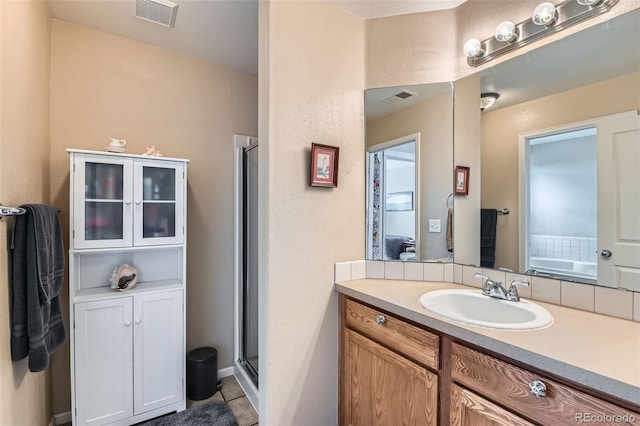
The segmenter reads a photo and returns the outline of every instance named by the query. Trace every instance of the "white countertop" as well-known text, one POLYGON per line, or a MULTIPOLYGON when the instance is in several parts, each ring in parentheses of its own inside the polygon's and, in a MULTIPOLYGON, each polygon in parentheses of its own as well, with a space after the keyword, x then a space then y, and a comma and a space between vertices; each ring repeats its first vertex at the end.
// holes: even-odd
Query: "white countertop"
POLYGON ((419 305, 419 297, 426 292, 440 289, 455 288, 480 290, 453 283, 363 279, 336 283, 336 291, 478 346, 501 354, 576 383, 581 384, 640 406, 640 323, 536 301, 532 301, 546 308, 554 316, 554 323, 545 329, 520 331, 487 329, 451 321, 431 313, 419 305))

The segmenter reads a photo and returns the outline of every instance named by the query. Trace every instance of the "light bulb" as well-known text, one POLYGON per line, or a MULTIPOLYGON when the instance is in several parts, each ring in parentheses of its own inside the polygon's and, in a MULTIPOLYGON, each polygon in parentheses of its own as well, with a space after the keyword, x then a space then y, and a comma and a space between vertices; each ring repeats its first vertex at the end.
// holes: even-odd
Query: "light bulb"
POLYGON ((495 37, 497 41, 504 42, 510 42, 517 38, 515 26, 513 22, 509 21, 504 21, 497 26, 495 32, 495 37))
POLYGON ((480 103, 481 111, 491 107, 499 97, 499 93, 482 93, 481 96, 480 103))
POLYGON ((577 0, 577 3, 584 6, 594 6, 601 2, 601 0, 577 0))
POLYGON ((466 41, 463 47, 463 51, 465 56, 469 58, 474 58, 479 56, 483 53, 482 44, 478 39, 473 38, 466 41))
POLYGON ((545 2, 538 5, 533 11, 532 20, 534 24, 542 26, 547 26, 552 24, 556 19, 556 8, 551 2, 545 2))

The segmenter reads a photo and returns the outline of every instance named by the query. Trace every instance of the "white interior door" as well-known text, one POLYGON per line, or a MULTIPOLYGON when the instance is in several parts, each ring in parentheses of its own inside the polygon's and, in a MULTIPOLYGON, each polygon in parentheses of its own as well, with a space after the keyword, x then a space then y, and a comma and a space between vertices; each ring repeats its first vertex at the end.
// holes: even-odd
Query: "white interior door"
POLYGON ((613 287, 620 287, 640 292, 640 121, 640 117, 636 114, 598 123, 598 246, 598 284, 613 287))

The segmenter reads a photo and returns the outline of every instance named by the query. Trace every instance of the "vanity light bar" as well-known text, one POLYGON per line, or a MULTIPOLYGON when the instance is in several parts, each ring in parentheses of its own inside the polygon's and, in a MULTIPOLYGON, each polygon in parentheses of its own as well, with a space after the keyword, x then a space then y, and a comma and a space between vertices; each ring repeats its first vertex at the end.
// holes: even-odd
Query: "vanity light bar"
POLYGON ((589 2, 585 0, 566 0, 555 7, 555 18, 547 25, 536 24, 532 18, 515 25, 513 36, 503 41, 499 41, 495 36, 480 42, 479 48, 475 49, 469 47, 477 47, 478 40, 472 38, 466 42, 464 52, 467 57, 467 61, 470 66, 479 66, 509 52, 527 45, 542 38, 609 11, 620 0, 602 0, 589 2))

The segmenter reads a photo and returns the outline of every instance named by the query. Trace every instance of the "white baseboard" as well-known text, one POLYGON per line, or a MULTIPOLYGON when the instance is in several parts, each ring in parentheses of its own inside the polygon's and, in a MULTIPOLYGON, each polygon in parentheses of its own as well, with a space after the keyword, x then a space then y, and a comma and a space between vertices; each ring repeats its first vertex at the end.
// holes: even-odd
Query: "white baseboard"
POLYGON ((224 369, 219 369, 217 373, 218 378, 220 378, 232 376, 234 375, 234 367, 232 366, 233 367, 222 368, 224 369))
POLYGON ((66 411, 68 412, 58 413, 60 414, 55 414, 50 423, 50 425, 56 426, 61 425, 72 422, 72 418, 71 411, 66 411))

